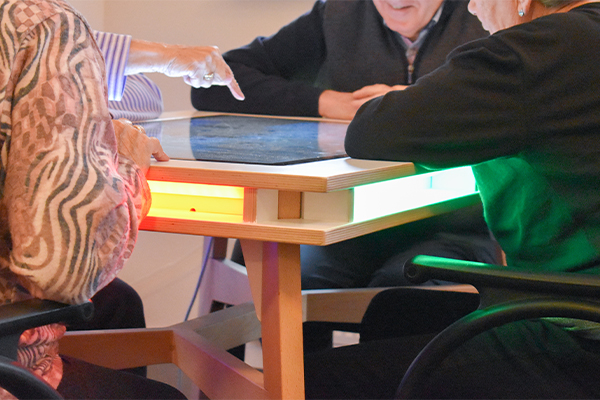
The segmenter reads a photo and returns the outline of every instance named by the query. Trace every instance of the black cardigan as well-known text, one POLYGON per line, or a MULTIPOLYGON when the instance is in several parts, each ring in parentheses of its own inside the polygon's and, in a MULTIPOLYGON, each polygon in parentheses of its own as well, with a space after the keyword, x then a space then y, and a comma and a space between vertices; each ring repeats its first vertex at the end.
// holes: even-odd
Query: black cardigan
MULTIPOLYGON (((225 87, 192 89, 192 102, 195 108, 201 110, 296 116, 318 116, 318 99, 323 90, 328 89, 345 92, 350 92, 377 83, 390 85, 407 84, 407 61, 404 49, 396 33, 388 29, 371 0, 331 0, 316 2, 312 10, 281 29, 271 37, 258 37, 248 45, 225 53, 224 57, 231 67, 246 97, 242 103, 234 99, 225 87)), ((451 50, 464 43, 487 35, 478 20, 468 12, 466 0, 446 0, 441 18, 430 32, 415 59, 414 79, 432 71, 444 63, 451 50)))
POLYGON ((451 54, 446 64, 403 91, 395 91, 366 103, 358 112, 349 127, 346 137, 346 151, 352 157, 383 160, 410 161, 436 168, 472 165, 479 186, 488 224, 512 265, 562 270, 589 262, 600 257, 600 69, 600 3, 588 3, 564 13, 556 13, 500 31, 489 37, 461 46, 451 54))

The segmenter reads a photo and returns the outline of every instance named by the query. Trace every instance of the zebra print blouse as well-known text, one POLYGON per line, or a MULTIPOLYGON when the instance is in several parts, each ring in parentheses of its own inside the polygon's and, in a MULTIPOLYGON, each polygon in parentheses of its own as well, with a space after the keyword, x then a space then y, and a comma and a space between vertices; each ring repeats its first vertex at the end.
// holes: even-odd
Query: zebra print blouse
MULTIPOLYGON (((143 173, 127 158, 118 156, 115 136, 108 110, 103 59, 84 19, 63 0, 2 0, 0 9, 0 301, 7 303, 33 296, 71 303, 83 302, 113 279, 130 255, 136 241, 138 223, 149 207, 149 192, 143 173)), ((56 342, 64 332, 64 327, 56 325, 28 331, 21 337, 19 361, 36 372, 56 387, 62 375, 56 342)))

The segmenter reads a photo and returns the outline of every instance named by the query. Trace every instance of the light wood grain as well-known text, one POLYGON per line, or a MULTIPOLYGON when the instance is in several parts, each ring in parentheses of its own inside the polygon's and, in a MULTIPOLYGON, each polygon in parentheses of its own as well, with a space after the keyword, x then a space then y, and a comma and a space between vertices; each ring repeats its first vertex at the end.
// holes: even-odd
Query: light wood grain
MULTIPOLYGON (((369 304, 373 297, 382 291, 388 288, 374 288, 336 289, 303 290, 303 321, 316 321, 349 323, 360 323, 369 304)), ((469 285, 441 285, 430 287, 421 287, 422 290, 432 290, 477 293, 476 289, 469 285)))
POLYGON ((413 163, 401 163, 341 158, 288 166, 272 166, 196 161, 172 160, 165 162, 153 162, 147 174, 148 180, 196 183, 284 190, 318 192, 324 192, 349 188, 360 185, 413 175, 415 171, 413 163))
POLYGON ((263 374, 230 354, 223 348, 214 344, 220 340, 222 346, 240 343, 260 335, 260 326, 257 322, 252 303, 230 308, 190 321, 165 328, 145 329, 135 329, 68 332, 60 341, 61 354, 66 355, 109 368, 131 368, 137 366, 170 363, 177 365, 198 387, 212 399, 268 399, 269 395, 264 388, 263 374))
POLYGON ((278 191, 278 219, 300 219, 302 215, 302 193, 295 191, 278 191))
POLYGON ((262 314, 263 359, 265 387, 272 399, 299 399, 304 398, 304 376, 302 329, 302 303, 300 287, 300 250, 299 245, 274 243, 263 243, 262 314))
POLYGON ((247 223, 251 223, 256 222, 257 214, 257 189, 253 188, 244 188, 244 194, 243 217, 243 221, 247 223))
POLYGON ((402 224, 448 212, 480 202, 479 196, 475 194, 440 203, 366 221, 345 223, 338 221, 323 221, 296 219, 274 220, 268 223, 243 223, 212 221, 202 221, 149 217, 144 218, 139 229, 163 232, 190 234, 199 234, 208 236, 282 242, 287 243, 317 245, 321 246, 331 244, 402 224))

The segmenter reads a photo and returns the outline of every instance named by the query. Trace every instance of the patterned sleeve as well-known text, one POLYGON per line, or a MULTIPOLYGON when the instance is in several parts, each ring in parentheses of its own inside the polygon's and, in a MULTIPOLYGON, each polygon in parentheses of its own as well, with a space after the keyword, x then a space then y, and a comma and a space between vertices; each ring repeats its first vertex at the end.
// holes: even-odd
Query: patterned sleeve
POLYGON ((13 106, 10 117, 12 125, 1 157, 5 172, 4 201, 8 209, 12 243, 9 269, 20 277, 20 282, 33 296, 71 303, 83 302, 112 280, 130 255, 136 241, 138 225, 149 203, 149 191, 143 174, 131 161, 117 155, 116 139, 107 106, 104 64, 98 48, 87 26, 76 13, 58 13, 36 25, 22 42, 15 64, 21 66, 10 79, 14 82, 13 106))

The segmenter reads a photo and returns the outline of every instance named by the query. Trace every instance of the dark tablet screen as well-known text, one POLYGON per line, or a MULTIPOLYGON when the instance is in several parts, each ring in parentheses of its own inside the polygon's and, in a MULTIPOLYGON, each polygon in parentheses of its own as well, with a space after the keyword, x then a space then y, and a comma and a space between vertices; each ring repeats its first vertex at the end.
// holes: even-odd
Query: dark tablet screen
POLYGON ((173 159, 195 160, 274 165, 283 165, 342 157, 346 156, 344 149, 344 138, 348 124, 341 122, 264 117, 232 115, 214 115, 208 116, 143 123, 148 135, 158 137, 166 153, 173 159))

